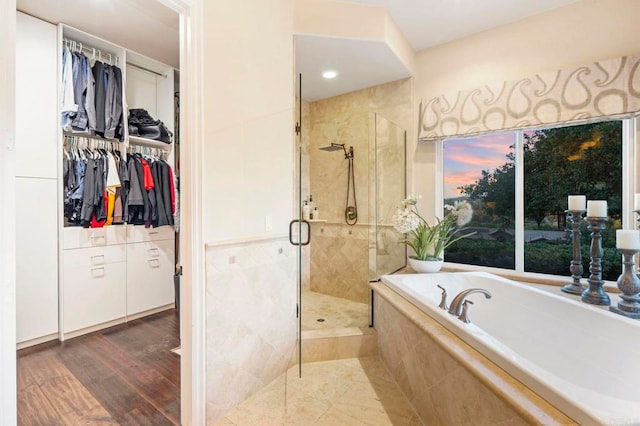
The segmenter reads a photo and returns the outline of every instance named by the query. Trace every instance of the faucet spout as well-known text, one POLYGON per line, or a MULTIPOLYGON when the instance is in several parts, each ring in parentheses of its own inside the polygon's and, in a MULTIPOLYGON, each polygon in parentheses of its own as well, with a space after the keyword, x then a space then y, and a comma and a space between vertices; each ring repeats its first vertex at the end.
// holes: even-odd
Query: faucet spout
POLYGON ((480 293, 484 294, 486 299, 490 299, 492 297, 490 292, 486 290, 479 288, 471 288, 473 289, 462 290, 459 294, 455 296, 448 310, 448 313, 459 317, 461 315, 462 311, 463 304, 468 296, 474 293, 480 293))

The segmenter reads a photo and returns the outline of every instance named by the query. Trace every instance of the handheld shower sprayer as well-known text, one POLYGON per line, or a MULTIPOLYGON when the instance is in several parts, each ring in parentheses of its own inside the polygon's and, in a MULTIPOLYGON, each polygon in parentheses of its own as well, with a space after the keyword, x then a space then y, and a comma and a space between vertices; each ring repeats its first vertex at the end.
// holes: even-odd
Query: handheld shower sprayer
POLYGON ((319 148, 320 150, 332 152, 342 150, 344 153, 344 157, 348 162, 347 185, 347 189, 344 215, 345 221, 348 225, 356 225, 358 218, 355 184, 355 174, 353 162, 354 156, 354 150, 352 145, 347 149, 344 144, 332 143, 328 146, 319 148), (353 205, 350 205, 350 196, 353 200, 353 205))

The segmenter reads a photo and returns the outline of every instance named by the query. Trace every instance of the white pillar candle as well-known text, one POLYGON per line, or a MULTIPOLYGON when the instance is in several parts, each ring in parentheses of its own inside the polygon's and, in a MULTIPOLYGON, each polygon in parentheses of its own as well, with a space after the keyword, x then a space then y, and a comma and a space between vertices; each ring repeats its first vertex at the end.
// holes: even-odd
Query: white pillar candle
POLYGON ((585 210, 586 206, 586 196, 582 195, 569 195, 568 198, 568 210, 573 211, 585 210))
POLYGON ((640 231, 632 230, 622 230, 618 229, 620 230, 616 230, 616 247, 619 249, 625 249, 640 250, 640 231))
POLYGON ((636 193, 635 196, 635 205, 634 203, 635 210, 640 210, 640 193, 636 193))
POLYGON ((587 217, 607 217, 607 200, 589 200, 587 203, 587 217))

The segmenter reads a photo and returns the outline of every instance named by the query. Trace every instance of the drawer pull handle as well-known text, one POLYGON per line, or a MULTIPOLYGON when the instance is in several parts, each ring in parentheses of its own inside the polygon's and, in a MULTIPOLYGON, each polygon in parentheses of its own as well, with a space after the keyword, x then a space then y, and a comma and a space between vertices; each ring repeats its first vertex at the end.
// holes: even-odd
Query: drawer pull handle
POLYGON ((160 253, 159 254, 159 249, 155 248, 150 248, 152 249, 148 249, 149 256, 154 257, 159 257, 160 253))
POLYGON ((160 261, 157 259, 149 259, 148 262, 151 268, 159 268, 160 266, 160 261))
POLYGON ((148 234, 150 235, 154 235, 160 233, 157 231, 149 231, 148 234))
POLYGON ((104 245, 106 242, 106 237, 102 235, 98 236, 93 236, 91 237, 91 241, 93 245, 104 245))
POLYGON ((95 256, 91 256, 91 261, 92 265, 102 265, 105 263, 105 259, 104 255, 93 255, 95 256))
POLYGON ((91 268, 91 273, 92 277, 97 278, 106 276, 105 275, 105 268, 103 267, 99 267, 97 268, 91 268))

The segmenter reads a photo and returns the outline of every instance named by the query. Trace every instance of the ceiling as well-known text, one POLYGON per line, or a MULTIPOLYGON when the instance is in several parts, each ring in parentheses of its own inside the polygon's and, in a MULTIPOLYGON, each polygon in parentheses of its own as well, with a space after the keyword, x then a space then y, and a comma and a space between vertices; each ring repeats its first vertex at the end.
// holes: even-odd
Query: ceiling
POLYGON ((66 24, 179 69, 179 15, 156 0, 64 0, 64 8, 60 1, 42 0, 17 0, 17 10, 55 24, 62 23, 66 24))
MULTIPOLYGON (((388 12, 415 51, 452 41, 578 1, 574 0, 336 0, 364 5, 384 7, 388 12)), ((410 73, 384 43, 364 42, 349 39, 296 36, 296 73, 303 72, 302 99, 313 101, 408 77, 410 73), (332 80, 326 80, 321 77, 321 72, 329 68, 339 71, 338 77, 332 80)))
POLYGON ((417 51, 464 37, 509 23, 578 1, 579 0, 337 0, 339 1, 384 7, 389 13, 412 47, 417 51))
POLYGON ((410 76, 410 72, 395 55, 386 43, 368 41, 311 36, 296 36, 295 41, 296 63, 296 74, 302 74, 302 98, 310 102, 404 78, 410 76), (333 79, 324 79, 321 74, 326 70, 334 70, 338 72, 338 76, 333 79))

